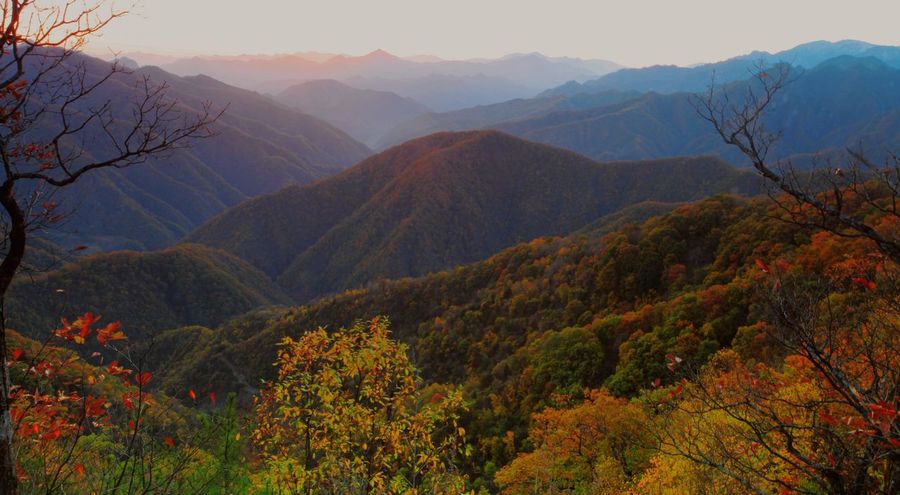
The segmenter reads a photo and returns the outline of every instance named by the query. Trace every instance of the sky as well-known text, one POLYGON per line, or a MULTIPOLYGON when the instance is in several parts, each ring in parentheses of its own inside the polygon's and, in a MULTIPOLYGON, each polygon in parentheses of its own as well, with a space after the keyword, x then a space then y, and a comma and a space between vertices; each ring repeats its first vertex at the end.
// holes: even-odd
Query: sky
POLYGON ((518 52, 540 52, 547 55, 605 59, 636 67, 657 64, 688 64, 716 61, 755 50, 780 51, 811 40, 859 39, 877 44, 900 45, 900 0, 536 0, 112 0, 117 7, 131 6, 129 15, 114 22, 89 48, 94 54, 140 51, 173 55, 215 54, 220 55, 285 53, 308 51, 361 55, 380 48, 401 56, 429 54, 451 59, 495 57, 518 52))

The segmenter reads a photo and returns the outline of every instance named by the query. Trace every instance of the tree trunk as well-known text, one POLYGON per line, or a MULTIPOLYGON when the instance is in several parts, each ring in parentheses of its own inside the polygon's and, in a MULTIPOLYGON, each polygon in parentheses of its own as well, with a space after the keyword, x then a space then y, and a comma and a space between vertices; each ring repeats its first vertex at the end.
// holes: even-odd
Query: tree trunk
POLYGON ((9 249, 0 266, 0 358, 2 362, 0 374, 0 492, 5 495, 14 495, 18 493, 16 464, 12 448, 14 430, 11 418, 10 383, 9 369, 6 363, 8 354, 6 332, 5 296, 24 257, 27 234, 27 220, 15 197, 13 183, 9 181, 0 186, 0 202, 9 217, 9 249))

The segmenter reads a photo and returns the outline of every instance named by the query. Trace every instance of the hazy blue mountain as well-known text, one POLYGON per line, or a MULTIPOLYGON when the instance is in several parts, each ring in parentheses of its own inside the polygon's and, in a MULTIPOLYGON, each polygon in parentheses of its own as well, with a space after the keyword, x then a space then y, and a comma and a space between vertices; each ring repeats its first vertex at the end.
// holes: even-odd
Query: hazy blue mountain
POLYGON ((389 91, 415 100, 438 112, 450 111, 478 105, 495 103, 517 98, 531 98, 539 92, 537 88, 525 86, 518 82, 504 77, 488 76, 482 74, 461 76, 457 75, 434 74, 415 78, 401 79, 356 77, 348 79, 344 82, 354 87, 383 91, 389 91))
MULTIPOLYGON (((900 70, 889 66, 879 59, 842 56, 827 61, 810 70, 796 69, 791 83, 783 89, 764 117, 769 128, 782 130, 783 135, 776 152, 781 157, 843 148, 863 142, 870 151, 877 152, 898 141, 897 115, 900 108, 900 70)), ((715 154, 735 163, 742 163, 741 157, 714 134, 710 125, 696 115, 693 95, 686 93, 665 94, 649 93, 639 98, 616 105, 579 111, 557 112, 534 118, 499 124, 491 126, 524 138, 569 149, 600 160, 643 159, 684 155, 715 154)), ((742 93, 749 82, 732 83, 729 92, 742 93)))
POLYGON ((634 90, 644 92, 653 91, 661 93, 688 92, 702 91, 708 87, 714 75, 718 84, 746 79, 760 63, 768 65, 783 62, 799 67, 811 68, 831 58, 846 55, 861 57, 875 57, 891 67, 900 68, 900 47, 874 45, 860 41, 846 40, 838 42, 817 41, 800 45, 791 49, 772 54, 760 51, 718 62, 689 67, 668 65, 623 69, 599 78, 581 83, 572 81, 544 92, 541 96, 568 95, 613 90, 634 90))
POLYGON ((358 89, 334 80, 318 80, 292 86, 275 96, 278 101, 326 121, 343 130, 356 139, 373 147, 379 138, 399 123, 429 112, 429 108, 409 98, 402 97, 392 92, 358 89))
MULTIPOLYGON (((178 101, 179 107, 189 116, 199 111, 209 101, 215 111, 227 110, 213 126, 216 136, 191 143, 190 147, 150 159, 141 165, 123 169, 108 169, 88 175, 58 195, 64 209, 75 210, 64 226, 54 232, 62 245, 86 244, 103 249, 128 248, 142 249, 159 248, 169 245, 207 219, 242 200, 292 184, 310 183, 355 163, 370 153, 368 148, 337 128, 311 116, 289 108, 259 94, 234 87, 205 76, 180 78, 155 67, 145 67, 130 73, 116 74, 83 104, 95 104, 109 100, 120 118, 129 118, 136 87, 145 75, 157 84, 168 84, 167 96, 178 101)), ((110 156, 113 151, 97 127, 84 130, 85 158, 110 156)), ((108 62, 78 55, 70 63, 83 63, 92 78, 109 71, 108 62)))
POLYGON ((638 97, 641 93, 633 92, 610 91, 594 94, 579 94, 572 96, 554 96, 511 100, 500 103, 478 106, 450 112, 425 114, 402 123, 385 134, 375 145, 374 149, 384 149, 411 139, 442 131, 459 131, 486 128, 502 123, 539 117, 553 112, 601 107, 629 100, 638 97))
POLYGON ((539 90, 555 86, 569 80, 585 80, 598 77, 622 67, 612 62, 559 57, 549 57, 535 53, 510 55, 496 59, 454 61, 430 57, 401 58, 379 49, 368 54, 360 56, 341 55, 312 57, 306 54, 266 56, 218 57, 193 57, 168 62, 162 67, 178 75, 205 74, 239 86, 255 89, 265 88, 269 92, 277 93, 290 85, 309 80, 330 79, 346 80, 356 77, 371 79, 385 78, 398 80, 422 78, 428 76, 484 77, 506 79, 523 86, 539 90))

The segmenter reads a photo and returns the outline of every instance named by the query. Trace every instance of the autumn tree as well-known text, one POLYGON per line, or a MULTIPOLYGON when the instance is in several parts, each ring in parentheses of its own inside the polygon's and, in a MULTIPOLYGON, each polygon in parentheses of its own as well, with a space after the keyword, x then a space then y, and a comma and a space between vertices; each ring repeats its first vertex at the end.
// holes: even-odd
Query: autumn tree
POLYGON ((632 480, 643 468, 649 457, 650 441, 642 424, 648 420, 642 408, 623 399, 614 397, 604 390, 591 391, 585 402, 570 408, 549 408, 535 415, 528 439, 536 445, 534 451, 521 454, 511 463, 497 473, 496 480, 505 495, 523 495, 535 493, 620 493, 629 486, 632 480))
POLYGON ((873 158, 860 146, 848 148, 843 155, 815 157, 801 168, 789 158, 778 157, 779 129, 768 126, 764 119, 767 109, 775 105, 780 91, 791 82, 794 75, 790 66, 782 63, 772 67, 758 66, 749 82, 744 85, 719 87, 713 82, 706 93, 695 98, 695 107, 699 116, 709 122, 723 142, 737 149, 772 188, 770 197, 787 215, 788 220, 800 226, 827 231, 842 237, 869 239, 883 254, 900 263, 900 232, 895 228, 900 221, 900 157, 891 150, 877 150, 887 157, 880 161, 873 158), (872 223, 872 212, 877 212, 878 224, 872 223))
POLYGON ((307 333, 298 339, 284 338, 277 352, 278 377, 265 386, 255 404, 257 427, 252 436, 263 457, 269 478, 280 493, 324 494, 328 493, 369 494, 462 493, 462 477, 454 471, 454 459, 464 453, 463 430, 457 422, 465 406, 459 389, 431 389, 424 393, 420 390, 415 368, 408 359, 406 346, 391 340, 386 319, 376 318, 330 334, 322 328, 307 333))
MULTIPOLYGON (((189 139, 210 136, 209 125, 216 119, 208 107, 198 113, 184 113, 173 99, 166 98, 166 87, 126 71, 117 65, 99 65, 77 52, 89 38, 125 12, 115 9, 105 1, 68 0, 61 2, 37 0, 4 0, 0 9, 0 159, 3 167, 0 177, 0 205, 2 209, 2 261, 0 265, 0 303, 23 262, 30 233, 58 222, 63 217, 53 197, 55 191, 73 184, 90 172, 106 168, 121 168, 140 163, 152 156, 170 151, 187 143, 189 139), (132 100, 114 104, 102 92, 112 81, 131 88, 132 100)), ((0 482, 7 493, 16 493, 15 461, 11 447, 14 433, 10 410, 10 375, 4 366, 0 378, 0 482)), ((0 332, 0 356, 10 356, 4 332, 0 332)), ((5 323, 7 315, 0 304, 0 323, 5 323)))
POLYGON ((772 311, 766 332, 769 339, 788 354, 783 364, 744 363, 731 354, 720 355, 690 383, 685 385, 682 400, 673 401, 664 426, 659 431, 666 452, 683 456, 729 476, 754 493, 800 493, 881 494, 896 493, 900 479, 900 419, 898 398, 900 359, 900 315, 897 311, 896 267, 879 257, 848 258, 812 277, 810 267, 795 268, 782 261, 771 267, 760 260, 760 285, 772 311))
POLYGON ((888 494, 900 491, 900 335, 900 307, 897 263, 900 259, 897 200, 899 173, 896 155, 877 165, 860 150, 848 149, 843 166, 797 168, 788 160, 772 160, 779 135, 765 127, 762 117, 790 78, 787 66, 759 71, 741 96, 733 90, 711 91, 698 103, 698 112, 711 124, 726 143, 735 146, 774 188, 772 196, 784 219, 812 233, 812 250, 796 260, 755 260, 757 295, 763 303, 765 324, 759 327, 784 360, 776 363, 744 362, 726 351, 677 390, 679 395, 662 405, 664 424, 657 430, 664 453, 682 457, 736 481, 748 494, 791 493, 888 494))
POLYGON ((118 322, 102 323, 98 315, 86 313, 72 320, 66 320, 43 341, 35 341, 9 331, 13 347, 8 365, 16 384, 11 388, 11 416, 15 433, 13 447, 16 453, 18 489, 23 494, 56 493, 194 493, 216 485, 235 486, 234 476, 220 468, 233 459, 234 427, 228 416, 214 415, 204 428, 182 428, 185 415, 178 413, 175 400, 150 394, 147 389, 153 378, 123 343, 126 337, 118 322), (105 363, 103 355, 95 355, 96 364, 89 363, 68 347, 89 344, 101 346, 117 359, 105 363), (208 448, 216 443, 224 443, 226 450, 208 448))

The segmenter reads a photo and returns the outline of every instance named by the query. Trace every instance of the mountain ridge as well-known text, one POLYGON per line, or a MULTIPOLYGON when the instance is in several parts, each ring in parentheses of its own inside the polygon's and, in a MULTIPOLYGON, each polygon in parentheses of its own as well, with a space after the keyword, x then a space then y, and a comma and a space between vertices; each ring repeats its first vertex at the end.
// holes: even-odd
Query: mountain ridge
POLYGON ((75 258, 49 271, 18 277, 11 288, 8 303, 11 310, 10 327, 40 340, 58 325, 60 316, 68 318, 90 311, 103 316, 105 321, 119 321, 135 341, 149 340, 160 330, 194 324, 217 325, 230 318, 267 305, 288 305, 293 302, 284 292, 261 272, 244 261, 221 250, 199 245, 182 244, 160 251, 150 252, 120 251, 92 254, 75 258))
POLYGON ((789 49, 773 53, 757 51, 716 62, 705 63, 687 67, 672 65, 657 65, 641 68, 626 68, 583 83, 571 81, 543 92, 538 96, 571 95, 583 92, 589 93, 614 89, 623 90, 654 91, 662 93, 697 92, 705 90, 714 77, 718 84, 727 83, 745 79, 754 72, 758 64, 770 65, 784 63, 809 69, 831 58, 847 55, 860 57, 873 56, 896 68, 900 68, 900 46, 875 45, 855 40, 832 42, 820 40, 802 44, 789 49))
POLYGON ((422 274, 487 257, 509 245, 543 235, 564 235, 620 208, 646 200, 684 201, 719 192, 758 192, 756 178, 713 158, 677 158, 640 163, 624 162, 601 164, 573 152, 528 142, 498 131, 474 131, 457 133, 438 133, 391 148, 336 176, 307 187, 291 187, 230 209, 191 233, 185 240, 223 248, 265 271, 299 301, 384 278, 422 274), (301 213, 295 219, 288 212, 301 213))

